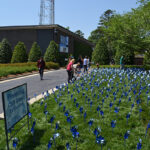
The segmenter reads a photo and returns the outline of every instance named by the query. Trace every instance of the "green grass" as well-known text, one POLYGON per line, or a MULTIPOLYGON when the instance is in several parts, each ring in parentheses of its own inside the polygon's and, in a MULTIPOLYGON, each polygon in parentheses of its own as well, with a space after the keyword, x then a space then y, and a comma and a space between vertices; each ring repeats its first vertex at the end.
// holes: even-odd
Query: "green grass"
MULTIPOLYGON (((134 73, 130 75, 130 79, 128 79, 127 74, 122 74, 121 78, 118 72, 112 72, 108 70, 101 69, 99 73, 92 73, 90 79, 89 77, 83 78, 68 86, 69 94, 66 86, 60 92, 58 91, 51 95, 44 101, 43 105, 41 105, 41 100, 30 106, 30 110, 32 113, 32 120, 36 119, 35 134, 35 142, 33 145, 33 137, 27 127, 27 126, 22 129, 16 136, 19 140, 18 149, 25 150, 47 150, 47 145, 49 140, 55 132, 55 126, 56 122, 60 121, 60 128, 56 132, 60 133, 60 137, 56 138, 56 148, 53 143, 52 149, 59 150, 66 150, 66 143, 69 142, 72 150, 76 150, 76 141, 74 141, 72 135, 70 131, 70 124, 66 122, 66 117, 63 111, 63 106, 66 106, 66 110, 69 110, 70 114, 73 118, 71 126, 78 126, 77 131, 79 132, 80 136, 77 144, 78 150, 97 150, 101 149, 101 146, 97 144, 95 140, 96 138, 93 132, 95 128, 100 127, 101 131, 100 135, 102 135, 105 139, 105 143, 103 146, 103 150, 125 150, 135 150, 140 138, 142 139, 142 150, 146 150, 150 149, 150 131, 145 139, 145 133, 148 122, 150 119, 150 103, 147 107, 147 95, 146 93, 149 89, 147 84, 150 84, 150 80, 147 80, 147 75, 142 80, 140 73, 134 81, 134 73), (76 103, 79 103, 79 107, 83 106, 83 112, 87 111, 87 117, 85 121, 84 120, 83 114, 80 113, 79 108, 76 108, 76 104, 74 102, 74 98, 77 99, 76 103), (128 124, 126 122, 126 116, 131 110, 131 105, 135 101, 134 107, 132 111, 131 116, 129 119, 128 124), (124 135, 128 129, 130 131, 130 135, 126 142, 126 149, 124 143, 124 135), (104 111, 104 118, 100 115, 98 115, 97 110, 98 105, 100 106, 102 111, 104 111), (49 113, 46 120, 44 113, 44 106, 47 102, 47 109, 49 113), (112 132, 111 123, 112 119, 117 121, 116 126, 112 132), (90 129, 88 123, 91 118, 95 119, 91 128, 90 129), (51 126, 49 122, 50 118, 55 114, 55 119, 51 126), (114 107, 119 107, 119 112, 117 115, 114 111, 114 107), (139 110, 140 106, 143 109, 140 120, 139 114, 139 110), (88 98, 93 102, 91 109, 88 103, 88 98), (137 98, 141 100, 139 107, 136 103, 137 98), (146 88, 141 90, 141 95, 138 94, 141 87, 147 86, 146 88), (110 112, 109 106, 110 102, 114 103, 110 112), (108 81, 113 78, 113 82, 108 85, 108 81), (82 91, 82 88, 81 84, 88 88, 88 92, 84 87, 82 91), (115 102, 113 92, 117 92, 115 102), (137 82, 139 84, 134 88, 130 89, 132 85, 134 87, 137 82), (130 95, 131 97, 131 101, 127 102, 130 95), (54 101, 56 97, 58 101, 58 104, 54 101), (103 106, 102 103, 102 99, 105 99, 103 106), (61 102, 63 103, 61 107, 58 105, 61 102), (135 95, 133 92, 135 89, 137 92, 135 95), (128 92, 127 96, 125 96, 125 92, 128 92), (121 103, 119 104, 119 99, 121 98, 121 103), (91 91, 91 86, 93 87, 93 91, 91 91), (70 98, 73 93, 73 99, 70 98), (80 91, 78 95, 77 89, 80 91), (86 93, 84 97, 82 93, 86 93), (85 101, 86 96, 88 97, 87 100, 85 101), (100 85, 96 85, 97 82, 100 85), (108 94, 108 98, 105 96, 108 94), (94 94, 96 95, 94 98, 94 94), (122 99, 121 95, 123 95, 122 99)), ((6 147, 4 127, 4 121, 0 120, 0 149, 5 149, 6 147)), ((28 119, 25 118, 19 123, 15 126, 15 130, 28 119)), ((9 143, 12 149, 12 142, 9 143)), ((30 126, 31 129, 31 123, 30 126)))
MULTIPOLYGON (((22 73, 36 71, 38 70, 37 65, 37 63, 16 63, 14 64, 0 64, 0 77, 5 77, 9 75, 21 74, 22 73)), ((46 69, 59 69, 59 64, 51 62, 47 62, 46 65, 46 69)))

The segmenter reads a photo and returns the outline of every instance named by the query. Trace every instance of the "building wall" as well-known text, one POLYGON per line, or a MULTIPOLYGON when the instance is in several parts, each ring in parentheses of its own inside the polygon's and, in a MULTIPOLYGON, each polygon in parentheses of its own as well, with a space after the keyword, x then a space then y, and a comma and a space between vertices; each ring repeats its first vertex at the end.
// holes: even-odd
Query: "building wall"
POLYGON ((24 42, 25 46, 26 44, 27 51, 28 53, 30 49, 33 42, 35 42, 37 40, 36 31, 37 30, 31 30, 33 29, 29 30, 24 29, 22 30, 0 30, 0 41, 4 38, 6 38, 10 43, 13 50, 15 46, 19 41, 24 42))
POLYGON ((36 29, 37 35, 37 42, 41 49, 42 53, 43 56, 45 52, 50 42, 50 41, 54 39, 54 33, 52 29, 38 29, 37 31, 36 29))

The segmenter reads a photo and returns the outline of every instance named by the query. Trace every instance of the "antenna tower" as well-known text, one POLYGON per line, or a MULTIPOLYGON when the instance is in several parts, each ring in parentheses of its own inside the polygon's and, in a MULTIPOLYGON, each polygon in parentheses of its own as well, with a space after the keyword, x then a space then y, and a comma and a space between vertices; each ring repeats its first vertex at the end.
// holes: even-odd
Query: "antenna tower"
POLYGON ((55 13, 54 6, 54 1, 56 0, 41 0, 40 9, 40 19, 39 24, 42 25, 50 24, 54 24, 55 23, 54 19, 55 21, 54 15, 55 17, 54 11, 55 13))

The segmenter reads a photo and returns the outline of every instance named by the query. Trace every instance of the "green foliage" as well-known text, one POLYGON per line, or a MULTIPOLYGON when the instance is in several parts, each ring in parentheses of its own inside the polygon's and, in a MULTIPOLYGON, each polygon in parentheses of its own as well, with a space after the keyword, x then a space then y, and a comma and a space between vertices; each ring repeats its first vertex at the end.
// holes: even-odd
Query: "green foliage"
POLYGON ((0 44, 0 63, 9 63, 11 60, 12 54, 12 50, 10 45, 7 39, 3 39, 1 43, 0 44))
POLYGON ((46 62, 46 67, 44 68, 49 69, 59 69, 60 67, 58 63, 50 62, 46 62))
POLYGON ((132 65, 134 62, 134 51, 128 47, 128 45, 124 43, 118 43, 118 47, 116 53, 115 60, 115 64, 120 64, 120 59, 122 55, 123 57, 123 64, 130 65, 132 65))
POLYGON ((34 42, 31 49, 29 53, 28 62, 37 62, 37 61, 41 56, 41 52, 40 48, 36 42, 34 42))
POLYGON ((91 58, 92 52, 93 51, 91 47, 91 46, 88 45, 76 40, 74 40, 74 55, 75 59, 79 59, 77 58, 81 55, 83 57, 87 56, 91 58))
POLYGON ((18 42, 18 43, 15 47, 13 53, 11 61, 11 63, 16 63, 27 62, 27 56, 25 44, 22 42, 18 42))
POLYGON ((130 12, 125 13, 121 15, 122 14, 116 14, 115 11, 109 10, 105 11, 103 15, 100 18, 100 20, 97 29, 91 32, 90 38, 88 39, 94 43, 97 43, 100 38, 106 39, 107 49, 109 53, 109 57, 115 59, 116 59, 118 64, 120 55, 124 54, 126 57, 125 63, 128 64, 132 64, 133 62, 133 53, 137 53, 144 54, 145 50, 149 51, 150 39, 150 10, 150 1, 148 0, 138 0, 141 4, 138 8, 134 9, 130 12))
POLYGON ((144 59, 144 65, 150 65, 150 50, 149 50, 145 52, 144 59))
POLYGON ((80 30, 77 30, 76 32, 75 30, 75 34, 79 35, 80 37, 84 37, 84 33, 80 30))
POLYGON ((58 46, 59 45, 54 42, 56 41, 51 41, 47 49, 46 50, 45 54, 44 55, 44 59, 46 62, 50 62, 50 61, 54 62, 58 62, 60 57, 58 46))
POLYGON ((109 54, 107 49, 107 45, 104 39, 100 39, 97 44, 92 54, 92 61, 95 61, 93 62, 98 63, 102 65, 109 64, 109 54))

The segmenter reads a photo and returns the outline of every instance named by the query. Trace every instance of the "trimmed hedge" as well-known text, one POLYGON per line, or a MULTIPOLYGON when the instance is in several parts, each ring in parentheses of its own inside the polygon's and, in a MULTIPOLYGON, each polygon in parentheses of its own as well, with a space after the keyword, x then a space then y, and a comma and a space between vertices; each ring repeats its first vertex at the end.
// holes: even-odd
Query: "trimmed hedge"
MULTIPOLYGON (((126 65, 123 67, 128 68, 141 68, 142 70, 142 68, 146 70, 150 70, 150 65, 145 65, 141 66, 137 65, 126 65)), ((99 65, 99 68, 120 68, 120 65, 99 65)), ((93 68, 97 68, 97 66, 96 65, 92 65, 93 68)))
MULTIPOLYGON (((4 77, 10 75, 20 74, 22 73, 36 71, 38 70, 37 65, 37 63, 33 62, 31 63, 22 63, 6 64, 0 64, 0 77, 4 77)), ((46 62, 46 69, 59 69, 60 67, 58 63, 50 62, 46 62)))

